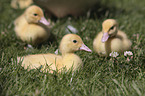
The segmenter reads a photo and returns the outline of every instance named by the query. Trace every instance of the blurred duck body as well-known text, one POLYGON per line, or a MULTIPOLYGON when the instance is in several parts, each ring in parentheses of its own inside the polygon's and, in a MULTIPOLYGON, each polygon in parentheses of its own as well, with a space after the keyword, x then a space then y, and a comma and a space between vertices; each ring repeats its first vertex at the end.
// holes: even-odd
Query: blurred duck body
POLYGON ((109 19, 105 20, 102 24, 102 32, 99 33, 95 38, 93 42, 93 47, 95 52, 96 52, 101 56, 108 56, 112 51, 115 52, 119 52, 119 53, 129 50, 132 44, 130 40, 128 39, 126 34, 123 32, 119 30, 118 29, 118 25, 116 21, 117 20, 112 19, 109 19))
POLYGON ((40 7, 34 5, 32 6, 31 6, 25 10, 27 11, 23 12, 25 13, 23 14, 14 21, 15 29, 14 29, 17 36, 19 38, 24 42, 26 42, 30 44, 35 45, 39 44, 47 40, 48 39, 50 34, 49 29, 48 27, 49 23, 45 18, 42 10, 40 7))
MULTIPOLYGON (((71 67, 73 71, 74 71, 82 66, 82 61, 80 57, 73 53, 76 51, 80 50, 84 50, 90 52, 92 51, 84 44, 82 40, 78 35, 72 34, 68 34, 64 36, 61 41, 60 44, 59 48, 62 54, 63 55, 50 54, 52 53, 45 54, 41 54, 31 55, 25 56, 21 58, 19 56, 18 60, 22 59, 22 65, 25 69, 29 68, 27 69, 35 69, 40 67, 41 66, 42 66, 42 70, 44 71, 48 71, 48 69, 50 68, 50 70, 59 70, 59 72, 63 70, 62 69, 65 67, 68 71, 71 67), (48 67, 47 69, 47 64, 49 67, 49 68, 48 67)), ((51 72, 53 71, 49 71, 51 72)))
POLYGON ((35 3, 50 11, 52 14, 59 18, 66 17, 64 16, 70 15, 77 16, 81 15, 81 14, 86 12, 86 11, 94 6, 95 6, 95 4, 100 0, 33 0, 34 2, 35 3))

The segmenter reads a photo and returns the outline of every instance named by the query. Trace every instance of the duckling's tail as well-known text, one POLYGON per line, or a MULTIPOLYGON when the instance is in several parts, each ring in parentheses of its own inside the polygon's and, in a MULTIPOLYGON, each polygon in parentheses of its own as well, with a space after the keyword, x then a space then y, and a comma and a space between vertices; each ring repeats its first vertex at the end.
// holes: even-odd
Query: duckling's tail
POLYGON ((19 63, 23 61, 23 57, 17 57, 17 63, 19 63))
POLYGON ((17 64, 23 61, 23 57, 17 57, 16 61, 14 58, 11 58, 12 64, 13 66, 14 63, 18 63, 17 64))
POLYGON ((124 46, 125 44, 124 48, 124 51, 126 51, 131 49, 132 42, 128 39, 126 40, 124 40, 124 46))

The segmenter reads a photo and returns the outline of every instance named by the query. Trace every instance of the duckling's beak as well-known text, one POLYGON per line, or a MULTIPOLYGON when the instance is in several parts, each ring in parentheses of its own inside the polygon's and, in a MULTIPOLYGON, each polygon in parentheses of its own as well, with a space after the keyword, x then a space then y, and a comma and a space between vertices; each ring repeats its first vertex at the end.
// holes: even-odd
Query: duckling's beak
POLYGON ((80 50, 89 51, 87 52, 92 52, 92 50, 88 48, 85 44, 81 44, 83 45, 78 49, 80 50))
POLYGON ((106 32, 104 32, 101 40, 102 42, 103 43, 107 41, 109 37, 108 33, 106 32))
POLYGON ((42 18, 38 21, 41 23, 48 26, 50 23, 44 18, 46 17, 40 17, 42 18))

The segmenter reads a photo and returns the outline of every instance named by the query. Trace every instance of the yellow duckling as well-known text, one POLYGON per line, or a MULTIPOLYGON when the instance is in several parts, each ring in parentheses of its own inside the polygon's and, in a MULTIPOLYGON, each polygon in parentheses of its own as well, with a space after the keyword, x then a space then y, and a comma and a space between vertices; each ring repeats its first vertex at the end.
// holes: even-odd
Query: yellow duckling
POLYGON ((93 52, 83 43, 82 39, 77 35, 75 34, 68 34, 64 36, 61 41, 60 44, 59 48, 61 53, 63 54, 61 55, 52 54, 50 53, 46 54, 42 54, 30 55, 19 58, 21 57, 18 57, 18 62, 19 62, 21 58, 22 62, 22 66, 26 69, 28 68, 29 69, 35 69, 40 67, 41 65, 43 71, 48 71, 43 69, 46 69, 47 63, 49 67, 49 68, 53 70, 57 70, 62 71, 62 70, 65 66, 68 71, 70 68, 74 68, 72 70, 74 71, 80 67, 82 66, 82 61, 79 56, 78 56, 73 52, 80 50, 84 50, 89 52, 93 52))
POLYGON ((50 34, 49 29, 48 27, 49 23, 45 18, 42 10, 40 7, 34 5, 29 7, 28 7, 24 13, 14 21, 15 29, 14 29, 18 38, 19 38, 24 42, 26 42, 30 44, 35 45, 42 43, 42 42, 47 40, 48 39, 50 34))
POLYGON ((17 9, 18 8, 22 9, 27 7, 33 3, 33 0, 12 0, 11 3, 11 7, 17 9))
POLYGON ((117 52, 121 52, 129 50, 132 44, 130 40, 128 39, 126 34, 123 32, 119 30, 118 29, 118 25, 116 21, 117 20, 112 19, 109 19, 105 20, 102 24, 102 32, 99 33, 96 37, 93 42, 93 45, 94 51, 98 53, 99 55, 104 56, 108 56, 112 51, 117 52))

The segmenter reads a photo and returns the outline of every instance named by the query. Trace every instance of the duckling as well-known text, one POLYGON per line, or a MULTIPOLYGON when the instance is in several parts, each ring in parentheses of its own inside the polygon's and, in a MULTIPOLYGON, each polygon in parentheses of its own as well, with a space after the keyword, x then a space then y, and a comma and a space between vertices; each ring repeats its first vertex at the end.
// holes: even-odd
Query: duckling
POLYGON ((27 42, 28 44, 37 45, 47 40, 48 39, 50 34, 48 26, 50 24, 45 18, 43 12, 41 8, 35 5, 31 5, 33 6, 28 7, 23 14, 14 21, 15 28, 14 29, 17 36, 19 38, 24 42, 27 42))
POLYGON ((60 73, 64 67, 65 67, 68 71, 71 67, 73 71, 74 71, 81 67, 82 65, 82 61, 80 57, 73 53, 76 51, 80 50, 84 50, 89 52, 93 52, 83 43, 82 39, 77 35, 75 34, 68 34, 64 36, 61 41, 60 44, 59 48, 62 55, 50 54, 52 53, 42 54, 29 55, 22 57, 18 57, 18 63, 21 59, 22 61, 22 65, 26 70, 28 67, 28 70, 33 69, 34 69, 38 68, 42 66, 42 69, 41 70, 45 72, 48 71, 47 66, 48 65, 51 70, 59 70, 60 73), (44 70, 45 69, 47 70, 44 70))
POLYGON ((112 51, 116 52, 120 52, 118 53, 129 50, 132 44, 130 40, 128 39, 126 34, 123 32, 119 30, 118 29, 118 24, 116 20, 112 19, 109 19, 105 20, 102 24, 102 32, 99 33, 95 38, 93 42, 93 47, 94 51, 98 53, 101 56, 108 56, 110 52, 111 53, 112 51))
POLYGON ((11 7, 16 9, 21 8, 19 9, 23 9, 27 7, 33 3, 33 0, 12 0, 11 3, 11 7))

